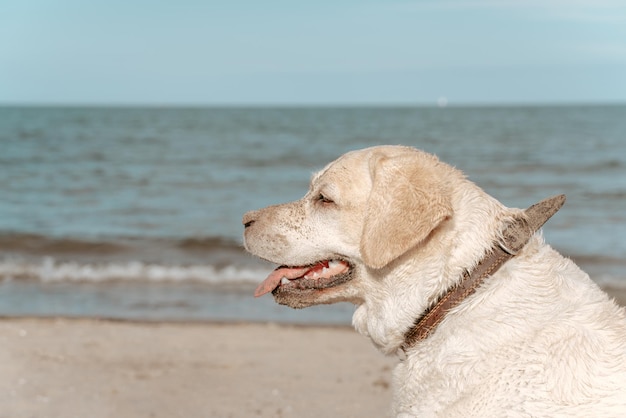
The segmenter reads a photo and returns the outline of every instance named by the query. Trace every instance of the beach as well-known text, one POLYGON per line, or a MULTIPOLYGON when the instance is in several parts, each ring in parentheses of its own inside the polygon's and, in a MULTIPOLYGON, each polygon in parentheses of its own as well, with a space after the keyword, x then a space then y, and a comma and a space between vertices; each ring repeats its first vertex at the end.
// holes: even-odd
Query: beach
POLYGON ((242 247, 242 215, 247 211, 301 198, 306 192, 312 174, 347 151, 382 144, 401 144, 423 149, 465 172, 469 179, 507 206, 523 208, 546 197, 566 193, 567 205, 542 229, 546 242, 574 261, 621 304, 626 305, 626 141, 626 105, 601 106, 423 107, 184 108, 136 107, 0 107, 1 168, 0 198, 0 418, 285 417, 385 417, 391 402, 391 371, 398 358, 384 356, 349 326, 354 307, 347 303, 293 310, 276 304, 270 296, 253 299, 254 289, 276 266, 247 254, 242 247))
MULTIPOLYGON (((2 318, 0 324, 0 418, 48 417, 53 418, 115 418, 278 417, 386 417, 391 401, 391 376, 397 357, 386 357, 377 351, 368 339, 358 334, 349 326, 326 325, 322 326, 240 322, 169 322, 55 318, 2 318)), ((624 291, 607 290, 623 305, 626 301, 624 291)))
POLYGON ((114 321, 86 319, 0 319, 0 417, 102 418, 179 417, 385 417, 391 401, 390 379, 392 366, 397 360, 378 353, 369 341, 348 327, 328 326, 324 327, 241 323, 161 323, 114 321))

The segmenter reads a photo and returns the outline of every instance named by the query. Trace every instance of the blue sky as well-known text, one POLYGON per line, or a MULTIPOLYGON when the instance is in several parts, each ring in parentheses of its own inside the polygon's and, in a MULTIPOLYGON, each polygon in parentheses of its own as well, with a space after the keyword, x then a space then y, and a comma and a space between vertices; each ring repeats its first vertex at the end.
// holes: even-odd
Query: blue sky
POLYGON ((222 1, 179 0, 166 2, 141 0, 1 0, 0 5, 0 103, 200 105, 205 104, 392 104, 591 103, 612 102, 626 103, 626 0, 435 0, 377 1, 373 0, 261 1, 234 0, 222 1))

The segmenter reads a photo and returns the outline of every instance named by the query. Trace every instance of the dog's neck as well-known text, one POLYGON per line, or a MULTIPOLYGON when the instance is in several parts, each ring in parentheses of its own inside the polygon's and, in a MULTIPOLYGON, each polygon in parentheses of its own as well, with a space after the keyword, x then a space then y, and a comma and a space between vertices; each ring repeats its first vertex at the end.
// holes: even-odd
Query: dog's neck
POLYGON ((457 284, 450 289, 443 295, 406 331, 401 348, 403 352, 430 335, 450 310, 457 306, 476 291, 479 286, 489 277, 495 273, 501 266, 518 253, 541 226, 561 208, 565 200, 565 195, 559 195, 544 200, 526 209, 522 215, 504 227, 497 242, 491 247, 475 267, 469 272, 464 272, 462 277, 457 284))

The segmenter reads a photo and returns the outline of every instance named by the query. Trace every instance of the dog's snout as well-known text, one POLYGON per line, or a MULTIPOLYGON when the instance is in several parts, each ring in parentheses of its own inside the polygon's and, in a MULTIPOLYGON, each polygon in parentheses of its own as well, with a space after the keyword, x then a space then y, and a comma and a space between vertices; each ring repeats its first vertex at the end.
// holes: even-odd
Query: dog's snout
POLYGON ((256 222, 257 215, 258 211, 251 211, 244 214, 242 221, 244 228, 248 228, 249 227, 256 222))

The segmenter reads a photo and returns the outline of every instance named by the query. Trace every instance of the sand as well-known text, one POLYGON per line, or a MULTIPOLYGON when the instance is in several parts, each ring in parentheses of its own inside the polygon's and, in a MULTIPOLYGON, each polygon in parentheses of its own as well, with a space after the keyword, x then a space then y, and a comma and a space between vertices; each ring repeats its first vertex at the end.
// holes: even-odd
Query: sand
POLYGON ((385 417, 391 401, 390 374, 396 359, 385 357, 374 349, 371 342, 348 327, 302 327, 267 324, 160 323, 122 322, 82 319, 1 319, 0 324, 0 418, 43 417, 57 418, 230 417, 385 417))
MULTIPOLYGON (((324 327, 265 324, 170 323, 130 322, 84 319, 0 319, 0 418, 96 418, 107 417, 124 418, 265 417, 385 417, 391 404, 390 371, 398 359, 378 353, 369 340, 348 327, 324 327)), ((626 301, 626 292, 622 289, 605 289, 623 305, 626 301)))

